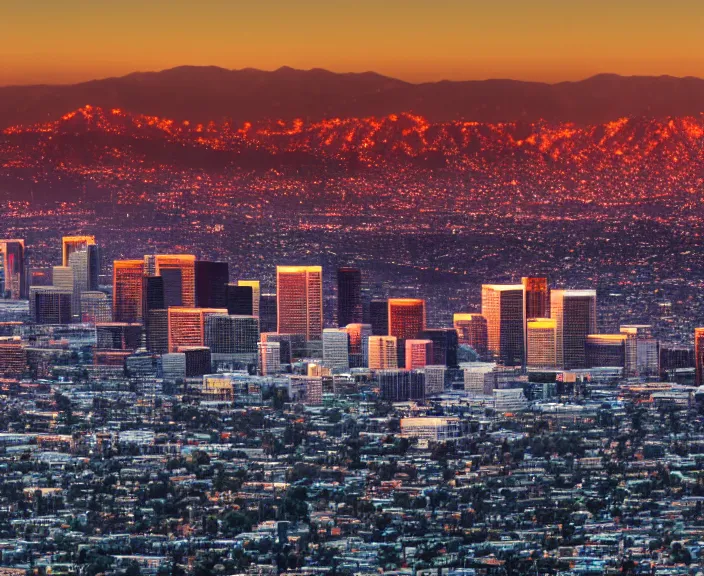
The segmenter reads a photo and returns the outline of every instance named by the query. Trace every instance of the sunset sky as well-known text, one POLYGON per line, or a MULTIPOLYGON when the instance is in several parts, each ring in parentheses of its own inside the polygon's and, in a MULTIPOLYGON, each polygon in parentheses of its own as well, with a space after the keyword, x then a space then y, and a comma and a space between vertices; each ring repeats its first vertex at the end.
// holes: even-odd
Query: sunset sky
POLYGON ((597 73, 694 75, 704 77, 704 53, 702 35, 704 0, 382 0, 194 0, 2 0, 0 27, 0 85, 36 83, 65 83, 187 64, 274 69, 284 65, 300 68, 320 67, 342 72, 371 70, 415 82, 445 79, 511 78, 552 82, 584 78, 597 73))

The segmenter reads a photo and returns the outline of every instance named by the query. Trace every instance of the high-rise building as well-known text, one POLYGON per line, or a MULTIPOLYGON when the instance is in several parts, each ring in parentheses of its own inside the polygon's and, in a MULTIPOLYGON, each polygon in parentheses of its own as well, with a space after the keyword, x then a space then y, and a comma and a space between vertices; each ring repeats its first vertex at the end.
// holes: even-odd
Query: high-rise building
POLYGON ((53 286, 67 292, 72 293, 72 312, 76 305, 80 306, 80 294, 78 299, 74 299, 74 271, 72 267, 68 266, 54 266, 52 272, 53 282, 53 286))
POLYGON ((423 400, 425 397, 425 375, 423 371, 411 370, 391 369, 389 370, 381 370, 376 373, 379 384, 382 399, 391 402, 405 402, 411 400, 423 400))
POLYGON ((97 245, 89 245, 83 248, 72 251, 69 255, 69 267, 72 271, 73 281, 73 296, 72 307, 75 320, 79 319, 81 311, 80 306, 82 292, 98 290, 99 265, 99 254, 97 245))
POLYGON ((587 368, 598 367, 616 367, 625 368, 627 364, 627 352, 629 335, 621 333, 617 334, 588 334, 585 343, 585 362, 587 368))
POLYGON ((259 371, 262 376, 268 376, 281 373, 281 344, 278 342, 258 342, 258 359, 259 371))
POLYGON ((321 339, 323 322, 322 291, 322 266, 277 266, 277 296, 278 332, 282 334, 303 334, 307 341, 321 339))
POLYGON ((89 246, 95 246, 95 237, 91 235, 84 235, 82 236, 64 236, 62 239, 62 266, 69 266, 69 259, 71 254, 77 251, 84 250, 89 246))
POLYGON ((135 350, 141 346, 142 336, 142 328, 141 324, 135 323, 113 322, 96 324, 96 348, 110 350, 135 350))
POLYGON ((701 386, 704 385, 704 328, 695 328, 694 337, 695 376, 695 381, 697 386, 701 386))
POLYGON ((337 294, 338 326, 344 327, 349 324, 362 323, 363 317, 362 294, 362 275, 360 270, 356 268, 346 267, 342 267, 337 269, 337 294))
POLYGON ((544 369, 556 367, 556 346, 555 342, 556 334, 556 327, 555 320, 551 318, 532 318, 527 321, 527 359, 526 363, 528 368, 533 368, 544 369))
POLYGON ((234 284, 227 284, 226 289, 226 306, 229 314, 234 315, 243 315, 252 316, 254 311, 253 302, 253 286, 241 286, 234 284))
POLYGON ((107 295, 103 292, 99 291, 85 291, 81 293, 80 302, 80 321, 84 323, 88 323, 92 324, 110 322, 112 321, 112 307, 107 295))
POLYGON ((347 332, 349 340, 349 359, 351 367, 366 367, 368 364, 368 340, 372 333, 372 329, 370 324, 357 324, 348 324, 345 329, 347 332))
POLYGON ((444 365, 426 365, 423 369, 425 376, 425 391, 426 395, 439 394, 443 392, 445 388, 445 383, 447 371, 447 367, 444 365))
POLYGON ((261 289, 259 280, 238 280, 237 285, 243 287, 247 287, 247 286, 252 288, 252 315, 259 317, 260 315, 260 311, 261 289))
POLYGON ((505 365, 510 366, 522 365, 524 361, 524 342, 523 301, 523 284, 517 285, 482 285, 482 315, 486 318, 488 351, 505 365))
POLYGON ((7 298, 15 300, 27 298, 28 296, 25 255, 25 247, 24 240, 16 239, 0 239, 0 298, 7 298))
POLYGON ((433 344, 433 357, 429 359, 428 364, 443 365, 453 368, 458 367, 458 361, 457 357, 458 351, 458 336, 455 328, 436 328, 434 329, 426 329, 421 334, 421 338, 430 340, 433 344))
POLYGON ((414 370, 423 368, 429 364, 433 364, 433 342, 428 339, 409 339, 405 341, 405 366, 407 370, 414 370))
POLYGON ((372 299, 369 304, 369 322, 372 327, 373 335, 388 335, 388 301, 385 299, 372 299))
POLYGON ((349 352, 349 337, 347 331, 343 329, 328 328, 323 330, 322 338, 323 352, 323 362, 333 373, 337 373, 346 371, 350 369, 349 352))
POLYGON ((319 376, 311 376, 293 375, 288 377, 288 395, 291 402, 302 403, 308 405, 321 405, 323 396, 323 377, 319 376))
POLYGON ((145 265, 144 260, 116 260, 113 265, 113 320, 120 322, 142 322, 142 314, 143 280, 145 265))
POLYGON ((143 276, 142 280, 143 284, 142 293, 142 313, 145 320, 149 310, 157 310, 166 309, 164 293, 164 279, 160 276, 143 276))
POLYGON ((192 255, 158 255, 145 256, 145 269, 148 275, 156 275, 164 277, 164 290, 165 304, 167 308, 172 306, 195 307, 195 266, 196 258, 192 255))
POLYGON ((67 324, 71 322, 72 318, 71 306, 72 292, 53 286, 46 287, 42 286, 30 287, 29 301, 30 309, 30 315, 34 322, 38 324, 67 324))
POLYGON ((523 293, 524 340, 526 351, 523 358, 527 358, 527 349, 528 345, 527 334, 527 322, 529 319, 548 318, 550 314, 550 292, 547 277, 522 277, 523 293))
POLYGON ((277 332, 277 298, 276 294, 261 294, 260 299, 259 308, 260 330, 262 333, 267 332, 277 332))
POLYGON ((209 316, 205 319, 204 338, 204 345, 210 348, 213 354, 235 354, 235 338, 234 317, 227 315, 216 315, 209 316))
POLYGON ((205 338, 205 322, 207 317, 214 315, 227 315, 227 309, 213 309, 181 307, 170 307, 168 310, 168 344, 170 352, 176 352, 181 347, 203 347, 205 338))
POLYGON ((627 345, 627 358, 626 360, 627 370, 626 376, 655 376, 659 375, 660 369, 659 361, 660 357, 660 342, 652 335, 652 327, 649 325, 621 325, 620 332, 630 335, 627 345))
POLYGON ((144 321, 146 332, 146 346, 148 351, 157 354, 164 354, 168 352, 168 338, 169 334, 168 327, 168 309, 153 309, 148 311, 144 321))
POLYGON ((405 363, 405 341, 408 339, 418 339, 425 328, 426 314, 425 301, 421 299, 409 298, 392 298, 388 300, 388 334, 397 338, 398 363, 399 367, 403 367, 405 363))
POLYGON ((197 260, 194 265, 195 283, 195 304, 197 307, 210 308, 221 308, 227 306, 226 287, 229 281, 229 267, 227 262, 223 262, 203 261, 197 260))
POLYGON ((379 370, 397 368, 398 364, 397 339, 395 336, 370 336, 368 339, 368 365, 370 369, 379 370))
POLYGON ((568 369, 586 368, 585 347, 587 335, 596 333, 596 292, 592 290, 552 290, 551 295, 551 317, 556 321, 556 363, 559 368, 568 369))
POLYGON ((455 313, 453 319, 453 324, 458 334, 458 343, 470 346, 475 350, 480 357, 486 356, 488 349, 487 322, 483 315, 476 313, 455 313))

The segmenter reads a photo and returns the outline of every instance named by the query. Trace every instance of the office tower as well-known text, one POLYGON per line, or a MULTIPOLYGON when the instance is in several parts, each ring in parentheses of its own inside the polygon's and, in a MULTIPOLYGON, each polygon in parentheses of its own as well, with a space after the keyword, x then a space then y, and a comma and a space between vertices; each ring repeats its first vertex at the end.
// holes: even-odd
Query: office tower
POLYGON ((0 343, 0 377, 6 377, 18 378, 24 375, 28 372, 28 368, 27 351, 25 345, 19 339, 1 340, 0 343))
POLYGON ((166 353, 161 356, 162 374, 164 380, 173 382, 179 380, 185 379, 186 375, 186 358, 184 353, 166 353))
POLYGON ((421 338, 430 340, 433 344, 433 356, 428 360, 428 364, 444 365, 455 369, 458 365, 457 355, 458 351, 458 336, 455 328, 438 328, 434 329, 426 329, 421 334, 421 338))
POLYGON ((674 377, 678 370, 695 368, 695 356, 694 349, 690 347, 686 347, 669 344, 663 344, 660 348, 660 369, 662 377, 674 377))
POLYGON ((405 340, 410 339, 418 339, 422 331, 425 330, 425 320, 426 316, 425 301, 421 299, 403 298, 392 298, 388 300, 388 334, 397 337, 398 366, 403 368, 405 361, 405 340))
POLYGON ((227 284, 226 289, 226 306, 229 314, 234 315, 240 315, 253 316, 253 288, 250 286, 241 286, 233 284, 227 284))
POLYGON ((66 292, 71 292, 71 306, 72 316, 71 321, 76 319, 80 312, 80 294, 76 294, 74 278, 74 270, 69 266, 54 266, 52 270, 53 286, 66 292))
POLYGON ((627 359, 626 359, 627 371, 626 376, 655 376, 659 375, 660 369, 659 361, 660 353, 660 345, 658 340, 653 337, 651 325, 621 325, 620 332, 630 335, 627 344, 627 359))
POLYGON ((323 362, 333 373, 337 373, 346 371, 350 369, 349 352, 349 337, 347 331, 343 329, 328 328, 323 330, 322 338, 323 352, 323 362))
POLYGON ((428 339, 410 339, 405 341, 405 366, 407 370, 414 370, 423 368, 428 364, 433 364, 433 342, 428 339))
POLYGON ((229 281, 229 267, 227 262, 196 261, 194 265, 195 283, 195 303, 196 307, 209 308, 219 308, 226 307, 227 303, 226 296, 226 286, 229 281))
MULTIPOLYGON (((72 308, 75 319, 80 319, 80 311, 81 294, 86 291, 97 291, 98 287, 99 266, 98 249, 97 245, 91 245, 78 250, 72 251, 69 256, 69 264, 68 268, 59 267, 62 270, 70 269, 72 271, 73 285, 72 289, 73 293, 72 308)), ((57 281, 56 270, 53 275, 55 286, 57 281)))
POLYGON ((212 315, 205 318, 204 339, 205 346, 209 347, 213 354, 235 354, 235 338, 234 317, 227 315, 212 315))
POLYGON ((281 373, 281 344, 278 342, 258 342, 258 357, 259 371, 262 376, 268 376, 281 373))
POLYGON ((145 269, 148 275, 156 275, 164 277, 164 292, 165 304, 167 308, 172 306, 195 307, 195 256, 191 255, 158 255, 145 256, 145 269))
POLYGON ((129 350, 133 351, 141 346, 142 334, 142 325, 137 323, 112 322, 108 323, 100 323, 96 324, 96 349, 129 350))
POLYGON ((0 239, 0 298, 8 298, 14 300, 28 298, 28 292, 26 281, 25 245, 24 240, 16 239, 0 239))
POLYGON ((698 387, 704 385, 704 328, 695 328, 694 337, 694 347, 695 369, 695 382, 698 387))
POLYGON ((143 280, 145 265, 144 260, 115 260, 113 266, 113 320, 120 322, 142 322, 143 290, 143 280))
POLYGON ((62 266, 69 266, 69 259, 71 254, 77 251, 84 250, 89 246, 95 246, 95 236, 64 236, 62 239, 62 266))
POLYGON ((475 313, 455 313, 453 317, 453 325, 458 334, 458 344, 463 344, 472 347, 480 357, 486 356, 487 352, 487 321, 481 314, 475 313))
POLYGON ((338 326, 344 327, 349 324, 362 323, 362 315, 363 311, 362 302, 362 277, 361 272, 358 268, 345 267, 337 269, 337 292, 338 326))
POLYGON ((67 324, 71 322, 72 318, 71 306, 72 292, 54 286, 48 287, 39 286, 30 288, 29 302, 30 308, 30 315, 34 322, 38 324, 67 324))
POLYGON ((267 332, 277 332, 277 299, 276 294, 262 294, 260 298, 259 312, 260 326, 260 330, 262 333, 267 332))
POLYGON ((191 378, 198 377, 212 372, 212 367, 211 352, 209 348, 201 346, 180 346, 177 351, 184 354, 185 362, 185 378, 191 378))
POLYGON ((349 340, 349 359, 351 367, 366 367, 368 364, 368 339, 372 334, 372 328, 370 324, 360 324, 350 324, 345 327, 349 340))
POLYGON ((585 362, 587 368, 598 367, 619 367, 624 368, 628 365, 627 358, 627 349, 629 337, 627 334, 591 334, 587 336, 585 343, 585 362))
POLYGON ((482 314, 487 320, 487 337, 488 351, 502 363, 509 366, 522 365, 524 361, 523 285, 482 285, 482 314))
POLYGON ((181 307, 170 307, 168 310, 168 347, 170 352, 175 352, 181 347, 203 347, 205 335, 205 322, 207 317, 214 315, 227 315, 227 309, 213 309, 181 307))
POLYGON ((277 266, 277 331, 281 334, 303 334, 306 340, 320 340, 322 336, 323 315, 322 300, 322 266, 277 266))
POLYGON ((474 395, 480 395, 491 394, 494 379, 493 374, 497 366, 492 362, 471 362, 463 366, 463 372, 464 390, 474 395))
POLYGON ((529 319, 548 318, 550 314, 550 294, 547 277, 522 277, 523 293, 523 308, 524 330, 524 340, 526 351, 523 358, 527 358, 527 349, 528 345, 527 336, 527 322, 529 319))
POLYGON ((148 351, 158 354, 164 354, 168 352, 168 309, 154 309, 147 312, 147 316, 144 321, 146 333, 146 346, 148 351))
POLYGON ((527 359, 526 363, 528 368, 534 368, 543 369, 556 367, 556 324, 554 319, 550 318, 535 318, 527 320, 527 359))
POLYGON ((379 336, 388 335, 388 301, 385 299, 372 299, 369 304, 369 322, 372 327, 372 335, 379 336))
POLYGON ((96 291, 85 291, 81 293, 80 302, 80 321, 84 323, 88 323, 92 324, 110 322, 112 321, 112 309, 110 301, 104 292, 96 291))
POLYGON ((248 286, 252 288, 252 315, 259 317, 260 315, 260 307, 261 293, 260 282, 257 280, 238 280, 238 286, 244 287, 248 286))
POLYGON ((556 325, 556 363, 559 368, 568 369, 582 368, 586 367, 585 351, 586 336, 590 334, 596 334, 596 292, 592 290, 552 290, 551 295, 551 318, 555 319, 556 325))
POLYGON ((423 400, 425 397, 425 374, 421 371, 411 370, 391 369, 389 370, 380 370, 376 374, 379 384, 382 399, 391 402, 405 402, 411 400, 423 400))
POLYGON ((255 316, 236 315, 232 316, 234 323, 235 341, 235 354, 249 354, 256 358, 257 350, 257 344, 260 338, 259 319, 255 316))
POLYGON ((423 369, 425 376, 425 391, 426 395, 441 394, 444 390, 447 371, 447 367, 444 365, 426 365, 423 369))
POLYGON ((150 310, 161 310, 166 308, 164 293, 164 279, 160 276, 142 276, 142 314, 145 319, 150 310))
POLYGON ((307 376, 293 375, 288 377, 288 394, 290 402, 302 403, 308 405, 321 405, 323 396, 323 378, 319 376, 307 376))
POLYGON ((391 369, 397 368, 398 364, 397 339, 395 336, 370 336, 368 339, 368 364, 369 368, 374 370, 391 369))

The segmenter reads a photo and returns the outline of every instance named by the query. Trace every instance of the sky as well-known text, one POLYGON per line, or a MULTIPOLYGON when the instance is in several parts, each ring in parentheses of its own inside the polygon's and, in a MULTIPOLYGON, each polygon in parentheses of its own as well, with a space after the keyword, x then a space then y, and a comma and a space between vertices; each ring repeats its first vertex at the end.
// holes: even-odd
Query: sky
POLYGON ((251 67, 270 70, 286 65, 305 69, 318 67, 340 72, 374 71, 414 82, 467 79, 506 78, 552 82, 580 79, 603 72, 635 75, 704 76, 704 0, 165 0, 0 0, 0 84, 67 83, 183 65, 215 65, 227 68, 251 67))

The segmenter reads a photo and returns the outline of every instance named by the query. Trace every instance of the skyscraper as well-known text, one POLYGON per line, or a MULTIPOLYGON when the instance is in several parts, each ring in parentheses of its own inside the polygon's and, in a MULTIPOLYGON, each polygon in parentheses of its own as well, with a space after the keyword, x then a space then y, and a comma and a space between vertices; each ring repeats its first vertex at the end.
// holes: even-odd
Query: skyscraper
POLYGON ((527 320, 527 357, 526 361, 527 367, 532 368, 544 369, 556 367, 556 354, 555 335, 556 329, 555 320, 551 318, 535 318, 527 320))
POLYGON ((262 376, 268 376, 278 374, 281 372, 281 344, 278 342, 258 342, 258 359, 259 371, 262 376))
POLYGON ((370 324, 372 328, 372 334, 376 336, 387 335, 388 333, 388 301, 385 299, 372 299, 369 304, 369 308, 370 324))
POLYGON ((556 322, 556 363, 559 368, 570 369, 586 367, 585 346, 587 335, 596 333, 596 292, 592 290, 552 290, 551 295, 551 316, 556 322))
POLYGON ((429 364, 433 364, 433 342, 428 339, 410 339, 405 341, 405 366, 407 370, 414 370, 422 368, 429 364))
POLYGON ((168 346, 170 352, 177 352, 180 347, 203 347, 205 336, 205 322, 208 317, 214 315, 227 315, 227 309, 213 309, 181 307, 170 307, 168 310, 168 346))
POLYGON ((343 329, 328 328, 323 330, 322 336, 323 352, 323 362, 332 372, 337 373, 346 371, 350 368, 349 355, 349 337, 347 331, 343 329))
POLYGON ((259 313, 260 325, 260 330, 262 333, 267 332, 277 332, 277 298, 276 294, 261 294, 260 299, 259 313))
POLYGON ((410 339, 417 339, 425 328, 426 313, 424 300, 411 298, 392 298, 388 300, 388 334, 397 337, 398 363, 401 368, 405 363, 405 340, 410 339))
POLYGON ((704 385, 704 328, 699 328, 695 328, 694 337, 695 374, 695 382, 698 387, 704 385))
POLYGON ((523 364, 524 358, 523 285, 482 285, 482 314, 487 320, 488 351, 504 364, 514 366, 523 364))
POLYGON ((486 356, 488 347, 487 323, 486 319, 482 314, 474 313, 455 313, 453 319, 453 324, 458 334, 458 344, 463 344, 472 347, 480 357, 486 356))
POLYGON ((322 298, 322 266, 277 266, 277 298, 278 332, 282 334, 303 334, 307 341, 314 340, 320 340, 322 336, 323 315, 322 298))
POLYGON ((158 275, 164 277, 164 285, 165 303, 167 307, 174 306, 195 307, 195 256, 191 255, 160 255, 145 256, 146 271, 151 275, 158 275))
POLYGON ((74 317, 78 320, 81 312, 80 308, 81 294, 86 291, 98 291, 99 263, 99 257, 98 246, 93 244, 73 251, 69 255, 69 266, 73 272, 73 305, 72 305, 74 317))
POLYGON ((83 236, 64 236, 62 239, 62 266, 69 266, 69 259, 71 254, 77 251, 86 249, 87 246, 95 245, 95 237, 91 235, 85 235, 83 236))
POLYGON ((68 266, 54 266, 52 272, 53 282, 53 286, 71 294, 71 303, 72 317, 71 321, 76 320, 80 313, 80 294, 76 294, 74 271, 72 267, 68 266))
POLYGON ((587 368, 598 367, 620 367, 626 370, 627 360, 627 353, 629 334, 619 333, 617 334, 588 334, 585 343, 585 363, 587 368))
POLYGON ((458 336, 455 328, 437 328, 433 329, 426 329, 421 334, 421 338, 427 339, 431 341, 433 345, 433 357, 428 359, 428 364, 443 365, 452 368, 458 367, 458 336))
POLYGON ((374 370, 391 369, 397 368, 398 364, 397 339, 395 336, 370 336, 368 340, 368 364, 369 368, 374 370))
POLYGON ((250 286, 241 286, 234 284, 227 284, 226 289, 226 306, 229 314, 234 315, 243 315, 252 316, 254 311, 253 302, 253 288, 250 286))
POLYGON ((362 322, 363 307, 362 304, 362 275, 360 270, 356 268, 346 267, 342 267, 337 270, 337 296, 338 326, 344 327, 350 324, 362 322))
POLYGON ((30 288, 29 300, 30 310, 30 315, 35 323, 40 324, 67 324, 71 322, 72 318, 71 305, 72 291, 68 291, 58 287, 50 286, 38 286, 30 288))
POLYGON ((358 324, 350 324, 345 327, 349 340, 349 359, 351 367, 363 367, 368 365, 368 340, 372 333, 372 329, 370 324, 358 324))
POLYGON ((110 322, 112 321, 112 311, 111 304, 106 294, 100 291, 86 291, 81 293, 80 304, 80 321, 84 323, 90 323, 92 324, 110 322))
POLYGON ((116 260, 113 265, 113 320, 117 322, 142 322, 142 310, 143 280, 145 265, 144 260, 116 260))
POLYGON ((195 262, 194 266, 195 282, 195 304, 197 307, 212 308, 220 308, 226 306, 226 286, 229 281, 229 267, 227 262, 199 261, 195 262))
POLYGON ((627 357, 626 362, 627 372, 626 376, 655 376, 659 375, 660 369, 659 361, 660 353, 660 342, 652 335, 652 326, 648 325, 621 325, 620 332, 630 335, 627 345, 627 357))
POLYGON ((15 300, 25 298, 28 296, 26 281, 25 245, 24 240, 14 239, 0 239, 0 298, 7 298, 15 300))
POLYGON ((261 295, 260 280, 238 280, 237 285, 243 287, 247 287, 247 286, 252 288, 252 315, 259 317, 260 315, 260 303, 261 295))
POLYGON ((523 305, 524 335, 525 351, 524 358, 527 358, 528 339, 527 338, 527 322, 529 319, 544 318, 548 318, 550 314, 550 293, 547 277, 522 277, 523 293, 523 305))

